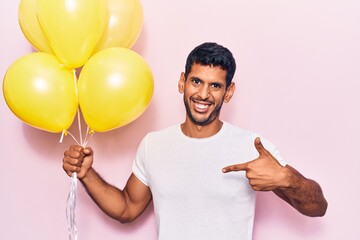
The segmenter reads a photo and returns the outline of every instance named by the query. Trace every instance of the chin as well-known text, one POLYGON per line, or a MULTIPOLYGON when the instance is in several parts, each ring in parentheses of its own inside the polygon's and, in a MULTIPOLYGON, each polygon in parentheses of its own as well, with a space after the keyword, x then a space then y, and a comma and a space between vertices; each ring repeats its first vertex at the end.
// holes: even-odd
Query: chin
POLYGON ((191 116, 189 117, 191 120, 195 125, 204 126, 211 124, 216 118, 211 119, 209 116, 209 118, 201 119, 197 119, 191 116))

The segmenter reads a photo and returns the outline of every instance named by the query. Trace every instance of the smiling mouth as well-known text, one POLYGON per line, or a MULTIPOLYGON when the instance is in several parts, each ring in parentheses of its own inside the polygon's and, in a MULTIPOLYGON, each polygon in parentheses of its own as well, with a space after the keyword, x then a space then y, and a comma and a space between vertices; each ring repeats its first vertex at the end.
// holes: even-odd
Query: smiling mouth
POLYGON ((203 104, 195 103, 196 108, 203 110, 207 109, 209 106, 210 105, 203 104))
POLYGON ((207 112, 207 111, 210 107, 213 104, 210 102, 199 101, 192 99, 191 99, 194 104, 195 108, 196 111, 202 113, 207 112))

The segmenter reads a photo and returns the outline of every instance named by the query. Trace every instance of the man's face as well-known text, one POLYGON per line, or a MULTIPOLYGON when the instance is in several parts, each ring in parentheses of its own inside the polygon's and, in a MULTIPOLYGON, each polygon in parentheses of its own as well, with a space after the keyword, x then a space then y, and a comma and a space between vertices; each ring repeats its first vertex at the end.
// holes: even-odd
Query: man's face
POLYGON ((187 116, 194 124, 203 126, 212 123, 215 119, 219 119, 219 115, 223 102, 228 102, 232 96, 235 88, 233 82, 226 90, 226 71, 219 67, 205 66, 198 64, 194 64, 186 80, 183 72, 179 81, 179 92, 184 94, 184 103, 186 108, 187 116))

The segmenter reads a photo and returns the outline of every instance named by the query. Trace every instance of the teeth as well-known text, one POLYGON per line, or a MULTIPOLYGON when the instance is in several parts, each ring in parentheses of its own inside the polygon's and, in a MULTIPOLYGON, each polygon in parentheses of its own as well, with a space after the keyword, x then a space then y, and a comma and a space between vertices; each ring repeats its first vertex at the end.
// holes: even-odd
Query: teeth
POLYGON ((207 107, 207 105, 201 104, 196 104, 196 107, 202 109, 208 108, 207 107))

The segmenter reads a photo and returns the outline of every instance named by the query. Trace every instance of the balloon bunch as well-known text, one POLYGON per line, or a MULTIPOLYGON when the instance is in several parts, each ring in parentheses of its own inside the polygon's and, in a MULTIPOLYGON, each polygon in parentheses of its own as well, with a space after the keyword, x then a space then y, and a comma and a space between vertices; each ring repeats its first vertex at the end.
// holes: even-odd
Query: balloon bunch
POLYGON ((8 69, 4 77, 3 86, 3 92, 7 105, 16 116, 26 123, 33 127, 50 132, 66 134, 80 108, 86 122, 91 132, 105 132, 126 125, 141 115, 149 105, 153 92, 153 79, 151 71, 145 60, 138 54, 130 49, 135 42, 142 29, 143 19, 143 12, 140 0, 21 0, 19 5, 18 18, 21 29, 27 39, 37 51, 24 56, 14 62, 8 69), (78 80, 76 70, 80 70, 78 80))
MULTIPOLYGON (((152 97, 154 85, 151 71, 148 65, 140 55, 130 49, 140 33, 143 21, 143 14, 140 0, 21 0, 18 15, 20 27, 26 38, 38 52, 29 53, 14 62, 8 69, 4 77, 3 86, 3 92, 7 105, 15 115, 30 126, 43 130, 56 133, 62 132, 60 143, 64 135, 69 133, 81 146, 86 146, 88 133, 108 131, 126 125, 141 115, 147 108, 152 97), (80 144, 68 130, 78 112, 80 144), (87 134, 84 143, 82 140, 79 108, 88 127, 87 134), (81 69, 78 80, 76 69, 81 69)), ((77 230, 75 220, 76 186, 77 180, 75 172, 71 181, 71 188, 67 202, 66 214, 68 223, 69 239, 77 239, 77 230)))

